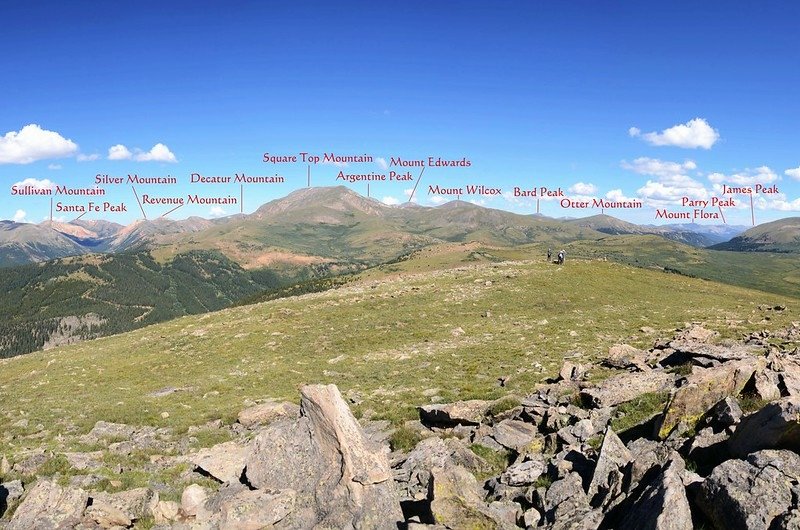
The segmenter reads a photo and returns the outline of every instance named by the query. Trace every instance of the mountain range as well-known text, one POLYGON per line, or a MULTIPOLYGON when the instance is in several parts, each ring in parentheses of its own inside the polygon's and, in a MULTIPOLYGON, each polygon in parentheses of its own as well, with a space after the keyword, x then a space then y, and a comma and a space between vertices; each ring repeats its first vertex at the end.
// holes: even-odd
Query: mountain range
MULTIPOLYGON (((373 264, 383 262, 407 251, 442 242, 475 241, 498 245, 516 245, 546 240, 558 242, 600 237, 604 234, 650 234, 698 247, 718 246, 745 231, 743 226, 686 224, 654 226, 633 224, 604 214, 578 219, 559 220, 537 215, 523 215, 484 207, 462 201, 453 201, 437 207, 410 206, 389 206, 340 186, 302 189, 263 205, 253 213, 209 220, 203 218, 139 220, 127 226, 101 220, 61 223, 48 221, 38 225, 0 221, 0 266, 10 266, 90 253, 115 253, 136 250, 153 250, 157 258, 166 259, 189 250, 217 250, 246 268, 256 268, 277 262, 313 261, 317 262, 354 261, 373 264)), ((785 239, 778 238, 775 245, 760 245, 759 249, 779 250, 785 239)))
MULTIPOLYGON (((237 304, 318 290, 338 283, 330 278, 377 267, 389 274, 403 260, 421 251, 469 242, 483 249, 514 249, 518 259, 528 259, 549 246, 567 248, 568 256, 606 259, 771 291, 785 288, 785 279, 800 277, 793 261, 773 255, 769 270, 749 253, 721 252, 699 248, 736 232, 742 227, 683 225, 652 227, 633 224, 605 215, 562 221, 536 215, 522 215, 455 200, 434 208, 415 205, 389 206, 343 187, 302 189, 268 203, 251 214, 209 220, 204 218, 141 220, 125 226, 105 221, 29 224, 0 221, 0 290, 6 294, 0 305, 0 357, 14 356, 57 345, 116 333, 190 314, 202 313, 237 304)), ((796 218, 753 228, 725 244, 742 241, 737 249, 798 251, 796 218)), ((471 259, 480 259, 481 249, 471 259)))
POLYGON ((727 250, 745 252, 771 252, 794 253, 800 252, 800 217, 793 217, 762 224, 752 228, 726 242, 721 242, 711 248, 718 250, 727 250))

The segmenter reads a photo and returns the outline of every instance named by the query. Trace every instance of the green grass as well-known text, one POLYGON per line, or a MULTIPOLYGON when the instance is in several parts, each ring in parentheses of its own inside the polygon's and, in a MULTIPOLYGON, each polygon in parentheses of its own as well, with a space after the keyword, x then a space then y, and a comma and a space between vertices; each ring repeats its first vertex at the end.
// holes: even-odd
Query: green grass
POLYGON ((496 401, 489 407, 488 412, 491 416, 496 416, 502 413, 512 409, 520 405, 521 401, 518 397, 509 396, 508 397, 504 397, 496 401))
POLYGON ((638 331, 643 326, 653 327, 664 337, 687 322, 699 321, 732 337, 751 330, 786 326, 799 306, 794 298, 732 287, 696 279, 605 262, 571 260, 564 268, 542 262, 462 263, 472 250, 461 252, 451 268, 428 270, 425 257, 397 264, 406 272, 363 280, 335 290, 174 320, 121 335, 0 361, 0 453, 15 455, 28 448, 60 444, 58 434, 85 434, 98 420, 171 427, 177 433, 218 418, 231 423, 248 400, 271 398, 299 401, 298 388, 307 383, 335 383, 343 393, 354 390, 364 397, 359 409, 364 416, 389 419, 396 424, 417 416, 416 406, 429 402, 424 391, 436 388, 443 401, 477 398, 496 399, 510 394, 525 395, 538 383, 557 374, 565 355, 578 353, 582 363, 605 355, 609 346, 621 342, 648 348, 654 338, 638 331), (30 425, 43 424, 47 433, 43 438, 29 437, 29 432, 11 425, 24 416, 30 425), (771 320, 765 324, 758 304, 787 305, 787 312, 770 312, 771 320), (186 389, 161 397, 150 397, 151 393, 168 386, 186 389), (511 376, 504 388, 497 386, 497 378, 511 376))
POLYGON ((669 393, 658 393, 654 392, 644 394, 629 402, 621 404, 616 411, 617 416, 611 420, 611 428, 617 433, 623 432, 645 421, 663 410, 669 397, 669 393))
POLYGON ((738 402, 744 414, 749 414, 758 411, 769 404, 769 400, 765 400, 753 394, 744 394, 739 396, 738 402))
POLYGON ((471 444, 470 449, 489 464, 488 468, 484 471, 476 475, 477 480, 484 480, 490 477, 495 476, 503 472, 509 466, 511 456, 509 452, 505 451, 497 451, 479 444, 471 444))
POLYGON ((396 428, 392 433, 389 440, 390 446, 393 451, 402 451, 407 452, 413 449, 422 438, 419 432, 415 430, 402 425, 396 428))
POLYGON ((620 235, 607 237, 597 240, 576 241, 568 246, 568 255, 590 258, 603 258, 640 267, 667 268, 672 272, 787 296, 800 297, 800 261, 795 254, 759 252, 741 252, 710 250, 692 247, 655 236, 620 235))

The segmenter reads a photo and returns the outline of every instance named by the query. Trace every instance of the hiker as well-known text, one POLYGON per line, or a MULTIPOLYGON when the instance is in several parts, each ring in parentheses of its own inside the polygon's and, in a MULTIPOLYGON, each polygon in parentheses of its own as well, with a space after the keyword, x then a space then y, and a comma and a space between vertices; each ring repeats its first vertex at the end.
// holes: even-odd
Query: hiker
POLYGON ((549 262, 551 261, 552 253, 552 249, 550 248, 548 248, 547 253, 547 261, 549 262))
POLYGON ((558 253, 557 259, 557 263, 559 264, 563 264, 564 262, 565 256, 565 252, 566 251, 562 250, 558 253))

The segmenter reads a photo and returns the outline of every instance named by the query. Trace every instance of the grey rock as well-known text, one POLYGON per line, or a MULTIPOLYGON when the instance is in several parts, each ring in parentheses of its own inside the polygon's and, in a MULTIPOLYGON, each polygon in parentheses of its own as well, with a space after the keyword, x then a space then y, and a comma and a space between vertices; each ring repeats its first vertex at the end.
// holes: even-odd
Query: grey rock
POLYGON ((729 455, 727 446, 728 434, 726 431, 715 433, 711 427, 707 427, 698 432, 690 441, 685 449, 686 453, 691 460, 699 464, 706 466, 714 466, 727 459, 729 455))
POLYGON ((0 484, 0 517, 2 517, 6 506, 15 501, 21 498, 24 493, 24 489, 21 480, 15 480, 0 484))
POLYGON ((547 469, 545 458, 539 455, 530 460, 515 463, 507 468, 500 476, 500 482, 510 486, 524 486, 534 484, 537 480, 547 469))
POLYGON ((488 507, 488 515, 495 520, 500 528, 508 529, 517 528, 517 522, 522 516, 522 509, 520 504, 512 501, 492 501, 488 507))
POLYGON ((477 455, 462 441, 454 438, 443 439, 434 436, 418 443, 395 473, 395 478, 398 482, 403 494, 406 498, 419 500, 427 498, 430 487, 432 469, 437 467, 442 468, 454 465, 464 467, 474 473, 484 473, 490 470, 490 464, 477 455))
POLYGON ((800 530, 800 510, 796 508, 778 517, 771 525, 770 530, 800 530))
POLYGON ((248 428, 253 428, 259 426, 266 425, 277 419, 287 417, 291 418, 296 417, 299 413, 299 406, 290 402, 267 402, 250 407, 241 411, 238 415, 238 422, 248 428))
POLYGON ((591 509, 588 499, 583 489, 582 480, 579 474, 573 472, 568 474, 565 478, 553 482, 545 494, 544 501, 545 516, 549 522, 564 521, 578 515, 588 513, 591 509))
POLYGON ((516 420, 507 419, 500 422, 494 426, 492 437, 501 445, 509 449, 519 452, 534 452, 541 451, 543 447, 543 438, 534 425, 516 420))
POLYGON ((782 448, 800 450, 800 397, 787 397, 767 405, 757 412, 746 417, 742 420, 729 440, 729 448, 733 456, 743 456, 761 449, 774 448, 782 448))
POLYGON ((779 387, 780 379, 778 374, 770 370, 764 370, 756 373, 754 377, 754 388, 756 396, 762 400, 769 401, 780 399, 781 395, 781 392, 779 387))
POLYGON ((138 428, 124 424, 115 423, 102 421, 98 421, 90 432, 80 438, 85 443, 94 443, 101 440, 108 440, 110 439, 123 440, 131 438, 138 428))
POLYGON ((786 359, 782 364, 782 369, 779 373, 780 382, 786 393, 790 396, 800 396, 800 364, 794 359, 786 359))
POLYGON ((534 508, 528 508, 523 514, 522 521, 525 527, 533 527, 538 526, 542 518, 541 513, 534 508))
POLYGON ((578 441, 583 442, 587 441, 591 437, 597 434, 601 431, 594 426, 593 422, 589 419, 584 419, 577 422, 572 428, 572 434, 578 441))
POLYGON ((566 381, 577 381, 581 379, 586 371, 583 365, 574 363, 570 361, 565 361, 562 366, 559 372, 559 376, 561 380, 566 381))
POLYGON ((608 354, 603 360, 603 364, 618 369, 632 369, 640 371, 649 371, 650 367, 646 364, 647 352, 641 350, 627 344, 617 344, 609 348, 608 354))
POLYGON ((49 459, 53 457, 53 454, 40 449, 38 449, 27 456, 23 459, 13 465, 12 470, 16 473, 23 476, 32 476, 37 475, 39 470, 49 459))
POLYGON ((203 487, 196 484, 191 484, 184 489, 181 498, 181 510, 186 515, 201 519, 205 516, 210 516, 210 513, 206 513, 205 505, 209 496, 208 491, 203 487))
POLYGON ((737 400, 733 396, 728 396, 713 407, 710 412, 709 419, 711 424, 718 429, 732 426, 738 424, 741 420, 743 416, 743 412, 737 400))
POLYGON ((158 494, 148 488, 136 488, 136 489, 115 493, 100 492, 91 494, 92 505, 86 510, 86 514, 102 526, 109 527, 116 525, 127 526, 138 520, 151 515, 159 502, 158 494))
POLYGON ((95 451, 93 452, 84 453, 78 452, 70 452, 62 453, 72 468, 81 471, 101 469, 104 465, 102 451, 95 451))
POLYGON ((724 346, 698 342, 693 340, 680 340, 672 340, 669 345, 674 352, 671 355, 672 358, 687 359, 697 365, 707 367, 716 366, 731 361, 736 361, 746 359, 760 354, 763 350, 739 344, 724 346))
POLYGON ((230 441, 207 448, 201 449, 196 453, 190 456, 190 461, 196 466, 221 482, 226 483, 239 481, 244 470, 246 462, 252 451, 251 447, 236 441, 230 441))
POLYGON ((643 438, 631 441, 627 446, 633 459, 632 464, 631 479, 632 483, 638 483, 652 469, 657 466, 663 466, 669 460, 673 453, 673 449, 664 443, 650 440, 643 438))
POLYGON ((89 498, 88 493, 81 489, 64 489, 54 482, 46 480, 40 480, 34 486, 17 509, 5 530, 24 530, 35 529, 62 530, 71 529, 79 523, 89 498))
POLYGON ((420 420, 426 425, 436 425, 451 426, 459 424, 466 425, 476 425, 482 423, 491 405, 491 401, 475 400, 469 400, 446 404, 438 404, 423 406, 419 408, 420 420))
POLYGON ((675 340, 681 341, 694 342, 702 344, 710 341, 719 334, 713 330, 709 330, 697 324, 693 324, 682 330, 681 329, 675 340))
POLYGON ((168 525, 172 522, 177 520, 180 516, 180 506, 177 502, 171 501, 159 501, 153 510, 153 516, 154 522, 158 525, 168 525))
POLYGON ((301 388, 301 417, 294 421, 278 420, 261 431, 254 441, 252 453, 246 462, 246 476, 250 484, 257 489, 292 489, 296 494, 294 509, 287 517, 286 526, 345 528, 349 527, 396 528, 396 522, 402 520, 399 502, 394 486, 385 448, 378 447, 367 439, 337 389, 334 385, 312 385, 301 388))
MULTIPOLYGON (((283 522, 295 509, 296 493, 288 488, 274 491, 243 490, 232 497, 222 502, 220 509, 220 530, 258 530, 264 528, 270 528, 279 523, 283 522)), ((284 527, 291 528, 299 528, 289 523, 284 527)))
POLYGON ((791 482, 797 482, 800 471, 800 456, 790 451, 774 450, 766 450, 750 454, 746 460, 729 460, 716 467, 699 488, 697 504, 717 528, 739 528, 751 530, 768 530, 778 517, 788 513, 793 504, 791 482))
POLYGON ((643 394, 668 390, 674 384, 674 375, 665 372, 651 371, 621 374, 604 380, 595 387, 582 390, 581 397, 595 407, 602 407, 615 406, 625 402, 630 401, 643 394))
POLYGON ((628 508, 618 528, 622 530, 638 530, 642 529, 665 530, 691 530, 693 527, 691 511, 682 478, 684 469, 683 460, 671 460, 667 464, 660 475, 647 487, 633 505, 628 508))
POLYGON ((604 435, 597 462, 587 493, 593 506, 605 505, 623 493, 623 485, 626 475, 630 475, 629 464, 633 461, 633 456, 613 430, 608 426, 604 435))

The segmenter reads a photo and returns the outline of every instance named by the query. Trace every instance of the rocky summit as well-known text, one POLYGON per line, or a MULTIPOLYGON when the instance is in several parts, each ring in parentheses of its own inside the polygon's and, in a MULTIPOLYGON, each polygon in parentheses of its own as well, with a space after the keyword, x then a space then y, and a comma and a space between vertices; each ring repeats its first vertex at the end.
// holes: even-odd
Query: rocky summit
MULTIPOLYGON (((715 334, 695 324, 645 350, 617 344, 596 364, 565 363, 557 378, 537 386, 527 396, 510 396, 494 401, 475 400, 419 406, 419 419, 398 426, 356 418, 335 385, 311 385, 300 388, 300 405, 267 401, 242 410, 234 424, 213 426, 227 431, 233 439, 197 450, 181 445, 164 447, 165 433, 155 428, 100 422, 80 439, 88 447, 103 441, 107 449, 63 454, 64 468, 48 467, 45 450, 13 463, 3 456, 0 466, 0 527, 6 530, 130 528, 187 529, 333 528, 340 529, 500 529, 523 528, 570 529, 690 529, 695 528, 773 530, 800 528, 800 381, 800 324, 779 332, 751 334, 742 341, 718 341, 715 334), (162 498, 157 487, 119 488, 112 493, 99 489, 90 477, 107 451, 130 454, 145 449, 178 453, 169 458, 186 463, 194 480, 177 499, 162 498), (5 480, 14 474, 32 479, 5 480)), ((151 464, 163 457, 150 455, 151 464)))

